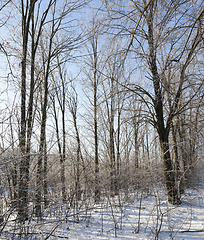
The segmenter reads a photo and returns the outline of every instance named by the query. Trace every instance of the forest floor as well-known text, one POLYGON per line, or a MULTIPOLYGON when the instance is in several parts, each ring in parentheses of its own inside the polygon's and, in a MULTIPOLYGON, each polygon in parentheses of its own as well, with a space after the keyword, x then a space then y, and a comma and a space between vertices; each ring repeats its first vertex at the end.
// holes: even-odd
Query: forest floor
POLYGON ((48 239, 57 240, 63 239, 78 240, 107 240, 111 239, 126 240, 136 239, 140 240, 157 239, 197 240, 204 239, 204 178, 202 181, 192 189, 188 189, 182 199, 182 204, 178 206, 168 204, 164 190, 159 189, 155 189, 147 194, 147 192, 130 193, 109 199, 105 198, 98 205, 87 201, 86 206, 77 206, 80 208, 73 211, 67 211, 66 207, 59 204, 56 209, 56 203, 52 203, 55 208, 50 208, 44 220, 40 221, 35 220, 34 218, 23 227, 19 228, 10 217, 0 237, 0 239, 26 239, 44 240, 48 239), (19 229, 21 229, 21 238, 19 229), (65 215, 66 210, 67 214, 65 215))

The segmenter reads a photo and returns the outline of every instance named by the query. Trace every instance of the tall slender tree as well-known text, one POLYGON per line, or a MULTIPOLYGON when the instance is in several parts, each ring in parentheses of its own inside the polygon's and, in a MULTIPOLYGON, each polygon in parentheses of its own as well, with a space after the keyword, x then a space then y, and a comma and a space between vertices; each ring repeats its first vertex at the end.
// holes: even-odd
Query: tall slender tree
POLYGON ((19 190, 18 196, 19 198, 19 203, 18 210, 19 220, 22 221, 26 220, 28 217, 28 208, 27 210, 28 202, 28 193, 29 171, 29 163, 27 158, 26 157, 26 78, 27 60, 28 42, 31 20, 32 22, 32 17, 34 12, 34 8, 36 1, 31 1, 27 2, 21 1, 21 12, 22 20, 21 18, 22 34, 22 50, 21 73, 21 115, 20 132, 19 143, 21 155, 20 167, 19 190))
POLYGON ((72 86, 72 89, 69 95, 68 102, 67 100, 68 106, 68 108, 72 116, 74 128, 75 130, 77 144, 76 159, 76 174, 75 187, 75 191, 77 203, 77 207, 78 206, 78 202, 81 198, 81 194, 80 173, 80 166, 83 159, 82 160, 81 144, 78 127, 77 124, 77 116, 78 100, 78 96, 76 91, 72 86))

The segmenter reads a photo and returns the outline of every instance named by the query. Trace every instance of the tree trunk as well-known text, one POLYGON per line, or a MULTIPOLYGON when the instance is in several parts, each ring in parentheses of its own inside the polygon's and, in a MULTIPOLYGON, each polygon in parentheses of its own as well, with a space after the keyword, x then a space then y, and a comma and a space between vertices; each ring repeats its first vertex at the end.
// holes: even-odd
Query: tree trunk
POLYGON ((98 138, 97 113, 97 40, 94 36, 93 38, 92 45, 93 54, 94 58, 93 60, 94 68, 94 74, 93 78, 94 82, 94 139, 95 157, 95 193, 94 191, 95 198, 95 202, 98 202, 100 199, 100 190, 99 171, 99 166, 98 147, 98 138))
POLYGON ((175 183, 174 168, 173 170, 172 160, 171 160, 169 147, 168 138, 164 137, 166 138, 162 139, 160 137, 160 143, 162 154, 163 163, 164 169, 165 180, 168 196, 168 201, 173 204, 179 204, 180 202, 179 196, 178 195, 178 191, 175 183))
POLYGON ((117 124, 117 147, 116 162, 116 171, 117 185, 118 191, 120 188, 121 183, 120 174, 120 166, 121 168, 120 164, 121 166, 120 161, 120 138, 121 122, 121 109, 119 107, 119 98, 118 101, 118 109, 117 124))
POLYGON ((43 185, 44 201, 44 207, 47 208, 49 202, 47 197, 48 193, 47 188, 48 188, 47 175, 47 145, 46 140, 45 138, 44 149, 44 159, 43 174, 43 185))
POLYGON ((1 224, 4 220, 3 213, 3 189, 1 181, 1 176, 0 179, 0 226, 1 224))
POLYGON ((147 19, 148 31, 149 58, 149 62, 151 73, 152 73, 153 81, 154 92, 155 96, 154 105, 156 117, 156 121, 155 126, 159 135, 161 149, 163 162, 165 179, 168 196, 168 201, 173 204, 177 204, 180 203, 177 187, 176 188, 175 176, 172 162, 169 149, 168 136, 169 138, 169 129, 166 129, 164 123, 163 101, 161 88, 160 85, 160 78, 158 73, 157 66, 155 47, 154 43, 153 24, 153 17, 154 1, 150 1, 152 2, 149 5, 149 14, 147 19))
POLYGON ((134 156, 135 170, 137 171, 139 167, 139 161, 138 157, 139 155, 139 151, 138 136, 138 124, 136 122, 136 118, 135 115, 133 119, 134 135, 134 156))
POLYGON ((31 16, 33 12, 34 8, 35 1, 30 1, 30 4, 25 6, 24 5, 24 1, 21 1, 22 17, 22 30, 23 46, 21 68, 22 71, 21 76, 21 112, 20 135, 19 140, 20 152, 20 156, 21 158, 19 168, 20 173, 19 180, 19 187, 18 196, 19 200, 18 209, 18 217, 20 222, 24 221, 28 219, 28 194, 29 172, 29 162, 26 155, 26 73, 27 59, 28 41, 28 37, 30 24, 31 20, 31 16), (24 6, 27 10, 25 12, 24 6))
POLYGON ((98 202, 100 199, 100 189, 99 172, 99 166, 98 149, 98 138, 97 121, 97 88, 96 79, 94 79, 94 137, 95 155, 95 202, 98 202))
POLYGON ((77 124, 77 95, 74 88, 73 89, 74 91, 70 96, 68 104, 69 109, 72 115, 74 127, 75 129, 77 144, 77 148, 76 171, 75 189, 76 199, 77 207, 78 205, 78 201, 81 200, 81 194, 80 177, 80 158, 82 158, 81 153, 81 146, 79 134, 77 124))
POLYGON ((44 77, 44 96, 42 110, 41 130, 40 136, 39 153, 38 161, 37 166, 36 185, 36 195, 35 212, 36 216, 40 218, 42 217, 42 211, 41 207, 43 187, 42 163, 44 151, 46 136, 46 127, 47 113, 48 93, 48 80, 50 68, 51 54, 52 44, 53 38, 53 34, 50 39, 49 46, 47 62, 46 71, 44 77))
POLYGON ((77 144, 77 164, 76 168, 77 166, 76 181, 76 197, 77 201, 81 200, 81 193, 80 178, 80 155, 81 151, 80 142, 79 134, 77 126, 76 117, 76 115, 73 116, 75 130, 76 134, 77 144))
MULTIPOLYGON (((64 144, 65 138, 65 130, 63 130, 63 147, 61 147, 61 145, 59 133, 58 119, 56 109, 54 95, 52 99, 54 113, 54 117, 56 130, 57 140, 59 154, 60 158, 61 172, 61 180, 62 188, 61 186, 62 195, 62 199, 64 203, 66 200, 65 183, 64 163, 65 159, 65 142, 64 144)), ((63 122, 63 125, 65 124, 63 115, 62 117, 63 122)), ((64 115, 63 111, 62 112, 62 116, 63 114, 64 115)), ((64 129, 65 126, 63 126, 64 129)))
POLYGON ((109 125, 110 129, 109 129, 110 153, 110 169, 111 187, 110 185, 111 195, 113 196, 117 194, 117 188, 116 177, 115 160, 115 153, 114 136, 114 89, 113 84, 114 80, 115 79, 111 78, 111 96, 110 117, 109 121, 110 121, 109 125))
POLYGON ((63 85, 63 102, 62 119, 63 134, 63 138, 62 155, 62 161, 61 165, 62 163, 61 175, 62 189, 62 193, 63 203, 66 203, 66 196, 65 179, 65 163, 66 155, 65 150, 66 152, 66 147, 65 130, 65 98, 64 83, 63 85))

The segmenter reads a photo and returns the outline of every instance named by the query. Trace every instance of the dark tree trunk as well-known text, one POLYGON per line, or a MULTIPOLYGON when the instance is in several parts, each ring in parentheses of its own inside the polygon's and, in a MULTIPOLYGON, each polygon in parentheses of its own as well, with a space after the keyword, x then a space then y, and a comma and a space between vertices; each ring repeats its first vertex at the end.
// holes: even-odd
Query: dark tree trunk
POLYGON ((46 137, 46 127, 47 113, 48 93, 48 81, 50 68, 51 54, 52 47, 53 35, 50 38, 48 54, 46 69, 46 71, 44 77, 44 96, 42 110, 41 130, 40 136, 39 153, 38 161, 37 165, 36 186, 36 196, 35 209, 35 213, 38 218, 41 218, 42 216, 41 202, 42 202, 43 182, 43 176, 42 167, 44 150, 46 137))
MULTIPOLYGON (((162 154, 163 163, 164 169, 165 180, 168 196, 168 201, 173 204, 179 204, 180 202, 178 192, 178 190, 176 186, 175 179, 174 171, 170 154, 169 144, 168 141, 168 137, 166 136, 162 139, 160 137, 160 143, 162 154)), ((164 134, 166 135, 168 134, 164 134)))
POLYGON ((178 192, 175 179, 175 175, 171 158, 170 153, 168 140, 169 134, 169 129, 165 128, 164 119, 163 104, 162 93, 160 85, 160 79, 157 68, 156 58, 156 54, 154 42, 153 25, 153 17, 154 1, 150 1, 152 2, 149 5, 149 14, 147 19, 148 31, 149 56, 149 64, 153 79, 154 94, 155 94, 154 106, 155 110, 156 118, 155 126, 159 135, 161 149, 163 162, 165 179, 169 202, 173 204, 177 204, 180 202, 179 199, 178 192))
POLYGON ((117 190, 116 175, 115 157, 115 149, 114 132, 114 88, 113 83, 114 85, 114 80, 115 79, 111 78, 111 98, 110 114, 109 125, 109 133, 110 155, 110 173, 111 187, 110 185, 111 195, 113 196, 117 194, 117 190))
POLYGON ((94 73, 93 77, 94 83, 94 139, 95 157, 95 194, 94 192, 95 198, 95 202, 98 202, 100 199, 100 190, 99 171, 99 166, 98 147, 98 134, 97 115, 97 77, 97 40, 94 36, 92 43, 92 47, 94 59, 93 58, 94 69, 94 73))
POLYGON ((74 126, 75 128, 77 143, 77 163, 76 170, 77 168, 76 179, 76 198, 78 201, 81 200, 81 194, 80 177, 80 160, 81 148, 79 134, 77 125, 76 116, 77 115, 73 115, 74 126))
POLYGON ((22 17, 22 32, 23 44, 21 68, 22 69, 21 78, 21 112, 20 135, 19 140, 20 152, 20 156, 21 158, 19 168, 20 174, 19 178, 18 203, 18 217, 20 222, 24 221, 28 219, 28 194, 29 172, 29 163, 28 159, 26 155, 26 75, 27 59, 28 41, 28 37, 31 19, 31 16, 33 13, 35 1, 30 1, 29 5, 24 6, 24 1, 21 1, 22 17))
POLYGON ((46 209, 49 203, 47 196, 48 194, 48 188, 47 173, 47 145, 46 140, 45 138, 44 149, 44 159, 43 174, 43 185, 44 201, 44 206, 46 209))
POLYGON ((117 147, 116 162, 116 171, 117 187, 119 191, 120 185, 120 180, 121 182, 120 175, 120 169, 121 171, 120 167, 121 168, 120 164, 121 166, 120 161, 120 138, 121 122, 121 109, 119 107, 119 98, 118 101, 118 109, 117 124, 117 147))
MULTIPOLYGON (((61 145, 59 133, 58 119, 56 109, 54 95, 52 99, 53 105, 54 114, 55 124, 57 139, 58 149, 60 158, 61 172, 61 181, 62 187, 61 187, 63 203, 64 202, 66 201, 65 182, 65 171, 64 167, 65 153, 65 143, 63 143, 63 147, 62 148, 61 145), (63 148, 63 151, 62 149, 63 148)), ((65 130, 63 130, 63 141, 65 141, 65 130)), ((63 125, 65 124, 64 122, 63 125)))
POLYGON ((62 116, 63 138, 62 155, 62 161, 61 165, 62 163, 61 175, 62 189, 62 193, 63 203, 67 202, 66 201, 66 196, 65 179, 65 167, 66 151, 65 153, 66 149, 66 145, 65 132, 65 97, 64 84, 63 86, 63 105, 62 116))

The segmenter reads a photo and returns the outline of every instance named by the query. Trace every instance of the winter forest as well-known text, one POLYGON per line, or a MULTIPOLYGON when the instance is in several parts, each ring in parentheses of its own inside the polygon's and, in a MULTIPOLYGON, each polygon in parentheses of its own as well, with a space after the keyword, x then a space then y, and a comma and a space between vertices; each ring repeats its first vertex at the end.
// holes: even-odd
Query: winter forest
POLYGON ((30 240, 65 239, 93 240, 98 239, 165 239, 204 239, 204 53, 204 4, 202 0, 28 0, 0 0, 0 192, 0 239, 26 239, 30 240))

